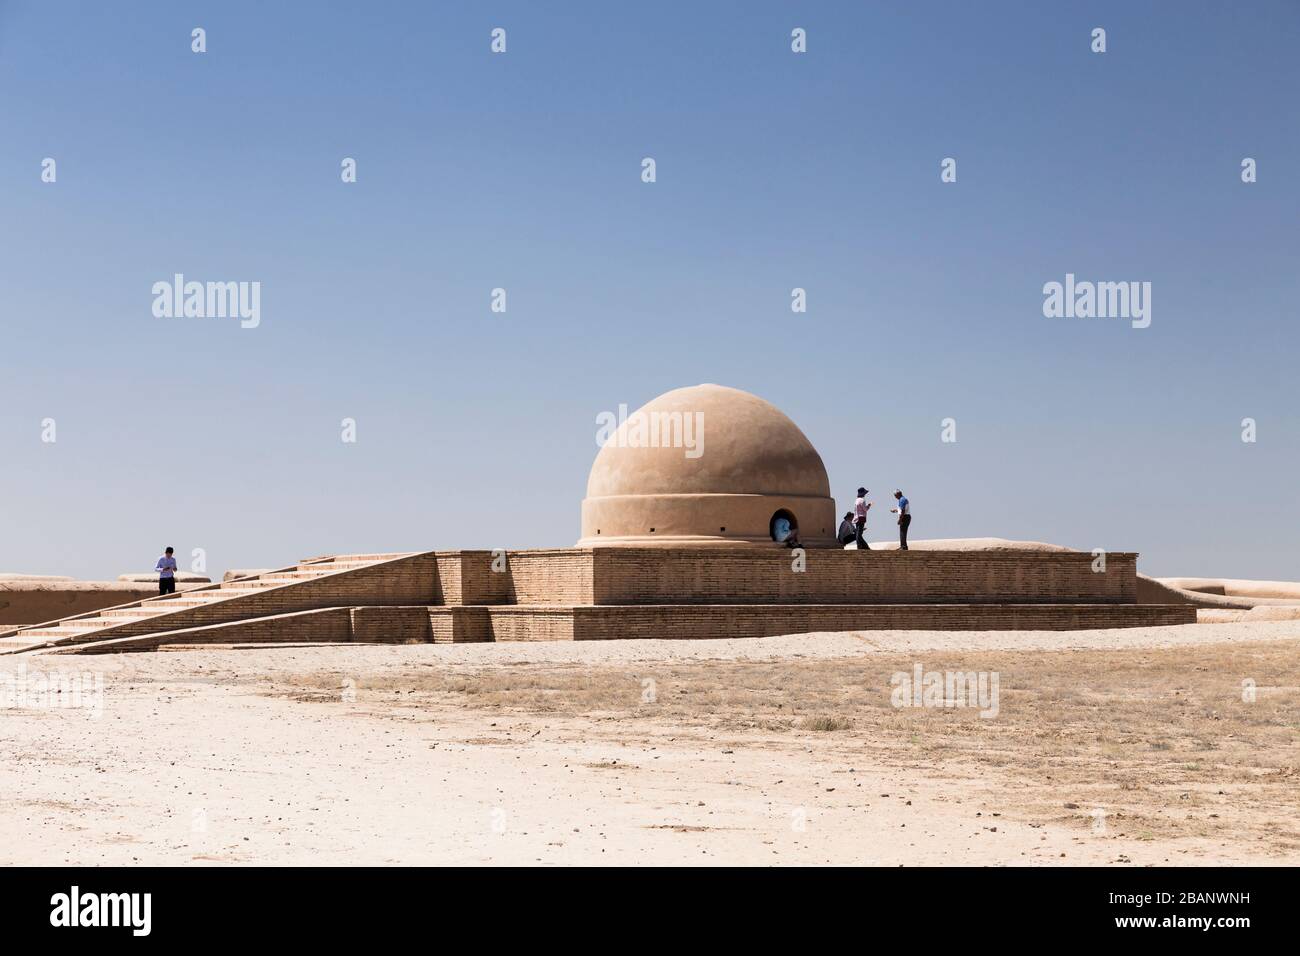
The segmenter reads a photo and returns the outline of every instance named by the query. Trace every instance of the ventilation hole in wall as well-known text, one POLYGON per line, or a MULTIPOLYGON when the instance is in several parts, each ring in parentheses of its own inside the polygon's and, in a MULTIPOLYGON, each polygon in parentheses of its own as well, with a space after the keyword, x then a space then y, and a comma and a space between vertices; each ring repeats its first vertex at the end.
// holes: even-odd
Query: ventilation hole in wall
POLYGON ((721 532, 725 533, 726 531, 725 525, 724 527, 720 527, 720 532, 721 532))
POLYGON ((597 534, 599 535, 601 533, 600 529, 597 529, 597 534))
POLYGON ((649 529, 650 533, 654 533, 655 532, 655 528, 651 528, 649 529))

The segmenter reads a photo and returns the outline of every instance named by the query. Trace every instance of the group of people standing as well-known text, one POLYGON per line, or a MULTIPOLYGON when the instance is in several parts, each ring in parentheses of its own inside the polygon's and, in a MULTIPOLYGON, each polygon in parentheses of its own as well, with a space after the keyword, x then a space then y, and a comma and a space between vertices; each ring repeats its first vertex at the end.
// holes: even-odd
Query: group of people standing
MULTIPOLYGON (((838 530, 837 538, 842 546, 853 542, 858 550, 871 550, 864 539, 867 513, 873 504, 865 499, 869 489, 858 487, 854 510, 846 513, 838 530)), ((907 535, 911 520, 910 504, 908 499, 901 490, 895 490, 894 497, 897 502, 897 507, 889 510, 898 515, 897 520, 901 550, 908 550, 907 535)))

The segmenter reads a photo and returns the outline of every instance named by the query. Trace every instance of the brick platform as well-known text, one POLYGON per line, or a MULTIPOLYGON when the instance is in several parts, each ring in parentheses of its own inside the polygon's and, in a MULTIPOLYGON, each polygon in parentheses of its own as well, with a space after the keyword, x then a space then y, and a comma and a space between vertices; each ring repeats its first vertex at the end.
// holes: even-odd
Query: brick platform
POLYGON ((1137 604, 1136 553, 1108 553, 1101 571, 1090 553, 1022 551, 879 551, 808 550, 800 559, 789 550, 757 548, 618 548, 530 550, 516 552, 456 551, 314 559, 286 569, 18 632, 6 638, 16 649, 79 653, 150 649, 163 644, 347 642, 392 643, 745 637, 834 630, 919 629, 1005 630, 1105 628, 1195 623, 1193 606, 1137 604))

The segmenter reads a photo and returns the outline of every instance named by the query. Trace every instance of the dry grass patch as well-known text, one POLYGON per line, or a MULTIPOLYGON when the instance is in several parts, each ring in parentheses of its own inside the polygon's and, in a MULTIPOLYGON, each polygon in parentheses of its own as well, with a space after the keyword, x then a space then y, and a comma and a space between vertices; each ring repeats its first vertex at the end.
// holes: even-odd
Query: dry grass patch
MULTIPOLYGON (((501 667, 413 666, 357 685, 357 707, 435 713, 444 707, 498 714, 565 718, 589 733, 622 740, 660 733, 708 736, 722 733, 746 746, 780 747, 811 742, 884 765, 995 782, 1013 806, 1034 819, 1059 819, 1065 801, 1083 808, 1063 815, 1084 828, 1098 809, 1127 834, 1195 834, 1267 841, 1269 846, 1293 850, 1300 847, 1300 705, 1294 642, 1199 646, 1166 650, 925 653, 916 658, 872 652, 856 658, 669 662, 636 666, 544 665, 501 667), (918 662, 927 671, 998 672, 999 694, 997 716, 983 719, 975 708, 893 707, 891 676, 911 672, 918 662), (1254 698, 1243 692, 1243 681, 1254 681, 1254 698)), ((318 672, 298 678, 278 692, 304 700, 325 699, 339 676, 318 672)))
POLYGON ((852 721, 832 715, 820 715, 812 717, 803 718, 798 721, 798 726, 802 729, 820 732, 830 732, 850 729, 853 725, 852 721))

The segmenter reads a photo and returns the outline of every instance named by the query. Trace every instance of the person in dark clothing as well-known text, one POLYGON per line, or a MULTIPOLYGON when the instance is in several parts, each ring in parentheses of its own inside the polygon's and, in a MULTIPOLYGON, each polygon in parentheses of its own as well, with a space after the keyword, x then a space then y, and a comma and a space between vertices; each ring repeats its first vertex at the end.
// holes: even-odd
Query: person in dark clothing
POLYGON ((908 550, 907 535, 911 520, 909 499, 899 490, 895 490, 894 495, 898 503, 898 508, 891 509, 891 513, 897 513, 901 550, 908 550))
POLYGON ((846 545, 855 540, 855 534, 853 518, 854 516, 852 511, 845 513, 837 533, 837 539, 840 545, 846 545))

